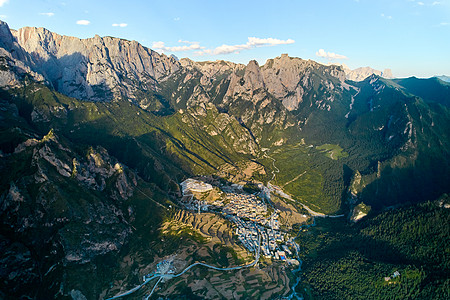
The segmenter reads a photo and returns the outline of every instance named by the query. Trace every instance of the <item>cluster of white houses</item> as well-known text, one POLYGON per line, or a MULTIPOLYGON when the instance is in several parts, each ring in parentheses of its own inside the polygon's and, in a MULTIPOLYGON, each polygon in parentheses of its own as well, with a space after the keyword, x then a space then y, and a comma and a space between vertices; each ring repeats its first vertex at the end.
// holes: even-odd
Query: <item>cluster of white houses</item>
POLYGON ((237 217, 249 219, 250 221, 264 225, 265 225, 267 221, 265 217, 267 213, 267 206, 263 202, 259 201, 257 197, 253 195, 249 194, 239 193, 226 193, 226 199, 230 201, 225 205, 222 211, 229 215, 236 215, 237 217))
POLYGON ((286 255, 284 251, 280 251, 278 244, 285 242, 286 236, 284 232, 267 227, 261 225, 254 222, 244 220, 236 216, 230 215, 229 219, 237 225, 236 232, 238 238, 249 251, 253 252, 257 250, 258 246, 258 236, 261 236, 261 244, 259 245, 263 254, 267 257, 273 257, 284 260, 286 259, 286 255))
MULTIPOLYGON (((292 253, 286 245, 279 246, 279 244, 285 243, 290 246, 291 240, 287 241, 287 234, 279 230, 280 226, 278 218, 278 212, 276 209, 269 217, 267 206, 263 201, 254 195, 248 194, 240 191, 236 192, 227 191, 224 199, 217 200, 211 204, 214 207, 221 210, 223 214, 237 226, 236 231, 238 238, 250 252, 255 252, 260 245, 262 255, 268 257, 272 257, 276 259, 287 260, 288 255, 292 257, 292 253), (261 243, 259 246, 258 236, 261 236, 261 243)), ((206 192, 212 189, 212 185, 193 179, 188 179, 181 184, 183 191, 183 195, 187 196, 189 191, 201 192, 202 191, 206 192)), ((200 211, 208 210, 209 206, 205 201, 196 200, 191 194, 191 199, 184 204, 187 208, 200 211)))

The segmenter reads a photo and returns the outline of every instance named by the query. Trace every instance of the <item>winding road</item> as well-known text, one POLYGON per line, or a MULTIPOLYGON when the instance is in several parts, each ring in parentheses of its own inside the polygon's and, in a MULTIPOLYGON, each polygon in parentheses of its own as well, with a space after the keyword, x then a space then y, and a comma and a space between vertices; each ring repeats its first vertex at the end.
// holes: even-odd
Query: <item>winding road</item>
POLYGON ((107 300, 111 300, 120 298, 131 294, 138 290, 149 282, 153 279, 159 277, 156 275, 153 276, 145 280, 143 283, 128 291, 110 298, 105 299, 107 300))
MULTIPOLYGON (((107 300, 111 300, 120 298, 132 294, 157 277, 158 280, 152 289, 149 295, 146 296, 146 300, 150 298, 156 289, 157 286, 162 279, 170 279, 180 277, 195 266, 201 266, 220 271, 226 271, 237 270, 245 268, 252 267, 258 263, 260 257, 261 245, 261 235, 258 235, 258 246, 254 261, 246 265, 226 268, 221 268, 199 262, 194 263, 185 268, 183 271, 177 274, 157 274, 147 279, 141 284, 125 292, 110 298, 105 299, 107 300)), ((273 166, 275 170, 272 170, 272 177, 267 184, 269 191, 269 198, 270 196, 270 192, 277 192, 275 187, 269 182, 275 179, 276 173, 281 172, 275 165, 276 160, 266 153, 267 150, 263 150, 264 154, 263 156, 273 161, 273 166)), ((313 217, 313 224, 305 225, 308 227, 315 225, 315 217, 328 217, 335 218, 345 216, 343 215, 328 215, 314 211, 304 204, 300 203, 313 217)), ((295 291, 295 288, 301 280, 299 276, 293 287, 293 292, 289 298, 298 297, 295 291)), ((292 201, 296 201, 291 197, 283 192, 283 197, 292 201)), ((301 260, 298 269, 293 272, 301 272, 301 260)), ((194 196, 192 195, 183 193, 183 196, 194 196)), ((296 246, 297 258, 298 256, 298 250, 296 246)), ((148 197, 146 194, 139 190, 140 192, 148 197)), ((277 188, 283 191, 278 186, 277 188)), ((158 204, 162 206, 159 202, 158 204)))
POLYGON ((219 271, 226 271, 237 270, 254 266, 258 263, 260 257, 261 241, 261 235, 258 235, 258 244, 257 251, 255 256, 255 260, 253 262, 246 265, 226 268, 221 268, 199 262, 194 263, 187 267, 181 272, 177 274, 158 274, 151 277, 147 279, 140 285, 128 291, 105 300, 111 300, 120 298, 131 294, 138 290, 145 285, 155 278, 159 278, 152 290, 150 294, 146 296, 146 299, 149 299, 155 290, 159 282, 163 279, 170 279, 175 278, 181 276, 189 270, 194 267, 199 265, 202 266, 219 271))

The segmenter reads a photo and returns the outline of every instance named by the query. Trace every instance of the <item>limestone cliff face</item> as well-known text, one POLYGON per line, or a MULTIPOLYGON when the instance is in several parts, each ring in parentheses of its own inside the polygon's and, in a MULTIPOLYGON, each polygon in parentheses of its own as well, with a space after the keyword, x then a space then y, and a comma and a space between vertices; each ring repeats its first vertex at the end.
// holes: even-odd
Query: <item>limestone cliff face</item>
POLYGON ((13 36, 6 22, 0 21, 0 86, 7 88, 16 87, 20 85, 21 77, 27 74, 37 81, 44 81, 44 77, 40 74, 32 71, 30 67, 32 64, 32 59, 28 53, 22 49, 13 36))
POLYGON ((158 90, 158 83, 179 69, 180 65, 174 58, 159 54, 143 46, 135 41, 129 41, 117 38, 96 36, 92 38, 84 39, 59 35, 42 28, 27 27, 11 32, 8 37, 9 29, 3 25, 1 31, 3 36, 2 40, 8 41, 22 50, 18 53, 27 53, 31 57, 26 61, 29 68, 41 74, 61 93, 84 100, 97 101, 120 99, 131 101, 145 108, 150 100, 150 96, 144 93, 158 90))
POLYGON ((241 97, 242 98, 250 101, 256 103, 262 100, 263 96, 260 92, 264 90, 265 88, 264 80, 257 62, 253 60, 244 68, 244 73, 241 77, 239 73, 233 73, 230 78, 230 82, 226 97, 231 98, 241 97))
POLYGON ((262 72, 267 89, 272 95, 281 100, 284 106, 289 110, 296 110, 303 101, 304 95, 312 89, 312 73, 319 71, 318 75, 322 75, 323 84, 329 91, 332 86, 326 75, 337 78, 342 83, 345 79, 345 75, 342 70, 334 66, 325 67, 311 60, 306 61, 298 58, 289 57, 286 53, 279 57, 268 60, 266 64, 262 67, 262 72))
POLYGON ((252 61, 240 72, 233 72, 229 78, 230 82, 226 95, 225 101, 230 101, 229 98, 236 97, 246 98, 250 101, 256 103, 264 99, 264 95, 259 92, 265 91, 280 101, 286 109, 291 111, 299 108, 304 99, 305 94, 314 92, 313 80, 313 76, 318 77, 326 92, 331 92, 336 86, 344 83, 345 79, 345 73, 341 68, 334 66, 323 66, 313 61, 290 57, 286 54, 281 55, 283 56, 268 60, 266 64, 260 67, 256 61, 252 61))
POLYGON ((289 110, 297 109, 299 104, 303 101, 304 89, 308 87, 307 73, 306 70, 310 63, 306 61, 298 59, 293 59, 283 54, 281 57, 268 61, 263 67, 263 72, 267 87, 270 93, 282 100, 284 106, 289 110))
POLYGON ((246 66, 242 64, 238 64, 231 62, 223 61, 223 60, 211 62, 196 62, 191 60, 187 58, 180 59, 181 66, 187 71, 192 72, 197 72, 201 73, 200 84, 206 86, 211 85, 214 81, 218 80, 223 79, 224 75, 228 76, 232 73, 241 72, 246 66))
POLYGON ((63 94, 83 100, 99 101, 123 100, 132 102, 146 109, 152 110, 160 108, 161 104, 154 97, 154 93, 163 94, 168 91, 162 88, 161 84, 169 80, 175 81, 179 90, 180 85, 190 86, 189 95, 169 100, 177 102, 182 98, 188 99, 185 106, 189 107, 211 101, 212 96, 219 94, 225 89, 218 104, 228 104, 239 98, 250 101, 255 104, 264 101, 269 94, 281 102, 287 110, 297 110, 312 87, 312 76, 319 73, 323 74, 321 83, 329 90, 335 87, 329 79, 330 75, 343 82, 346 76, 338 66, 324 66, 312 61, 307 61, 285 55, 270 60, 261 68, 256 61, 252 61, 246 66, 225 61, 205 62, 194 62, 188 59, 181 60, 154 52, 135 41, 129 41, 117 38, 96 36, 92 38, 84 39, 60 35, 43 28, 27 27, 11 31, 5 22, 0 25, 0 53, 1 59, 0 86, 14 86, 17 82, 17 74, 30 74, 35 80, 44 81, 63 94), (175 80, 178 73, 184 74, 182 83, 175 80))

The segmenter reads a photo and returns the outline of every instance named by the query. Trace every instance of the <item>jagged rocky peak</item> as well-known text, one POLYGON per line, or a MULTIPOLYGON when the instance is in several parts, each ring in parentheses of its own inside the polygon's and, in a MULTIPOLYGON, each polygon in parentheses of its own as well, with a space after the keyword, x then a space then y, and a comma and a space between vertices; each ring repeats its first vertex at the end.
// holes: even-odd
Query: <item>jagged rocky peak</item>
POLYGON ((56 34, 44 28, 27 27, 16 30, 10 30, 3 22, 1 40, 3 44, 13 41, 21 51, 29 55, 32 61, 27 61, 28 67, 42 75, 60 92, 73 97, 94 101, 101 101, 117 99, 125 99, 140 104, 146 102, 150 99, 143 99, 138 89, 153 91, 158 89, 158 84, 181 67, 179 62, 174 58, 153 51, 136 42, 112 37, 101 37, 97 35, 93 38, 83 39, 56 34))
POLYGON ((253 90, 261 89, 265 88, 264 78, 260 69, 259 65, 256 60, 251 60, 246 67, 243 79, 245 80, 244 85, 246 85, 253 90))
POLYGON ((303 84, 299 84, 310 62, 297 58, 295 59, 290 57, 286 54, 284 54, 274 59, 269 59, 262 68, 262 72, 269 92, 276 97, 283 100, 282 101, 285 107, 290 110, 293 110, 297 108, 299 103, 301 103, 304 92, 303 86, 307 83, 306 79, 303 84))
POLYGON ((229 72, 230 71, 236 71, 244 69, 245 65, 222 60, 212 61, 197 62, 192 60, 188 58, 181 58, 180 61, 181 66, 187 69, 195 69, 201 72, 206 75, 211 75, 229 72))
POLYGON ((39 82, 45 81, 45 78, 40 74, 33 71, 30 67, 32 64, 32 57, 22 49, 13 36, 7 23, 0 21, 0 86, 7 89, 9 88, 21 86, 21 80, 25 74, 39 82))
POLYGON ((336 66, 324 66, 314 61, 291 57, 286 54, 282 54, 281 56, 274 59, 267 60, 266 64, 261 68, 265 84, 269 93, 280 99, 285 107, 289 110, 294 110, 298 108, 303 99, 305 93, 309 91, 312 87, 310 83, 310 78, 313 72, 317 72, 325 80, 330 80, 333 76, 343 83, 345 79, 345 75, 342 69, 336 66))
POLYGON ((6 22, 0 20, 0 46, 5 49, 8 50, 12 45, 14 41, 14 40, 8 25, 6 22))
POLYGON ((226 97, 239 97, 256 103, 260 101, 265 97, 264 93, 260 93, 265 91, 265 86, 264 79, 261 72, 260 68, 258 64, 255 60, 251 60, 248 64, 244 69, 243 75, 242 72, 235 72, 231 75, 230 82, 226 95, 226 97))
MULTIPOLYGON (((200 72, 201 76, 200 83, 204 86, 210 86, 213 81, 219 78, 227 78, 231 74, 239 71, 244 69, 246 65, 221 60, 213 61, 197 62, 193 61, 188 58, 183 58, 180 60, 180 64, 184 69, 184 71, 189 73, 196 72, 200 72)), ((191 75, 187 78, 191 78, 192 73, 191 75)))

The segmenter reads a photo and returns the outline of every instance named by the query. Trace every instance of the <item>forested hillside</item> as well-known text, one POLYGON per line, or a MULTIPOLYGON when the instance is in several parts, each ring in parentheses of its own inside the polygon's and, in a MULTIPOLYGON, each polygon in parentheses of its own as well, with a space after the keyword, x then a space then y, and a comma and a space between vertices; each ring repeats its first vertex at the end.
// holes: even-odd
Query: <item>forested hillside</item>
POLYGON ((450 295, 450 280, 448 276, 450 269, 450 228, 448 224, 450 217, 450 198, 446 194, 437 200, 406 206, 393 210, 389 210, 373 216, 354 225, 347 225, 342 220, 332 219, 318 220, 317 225, 300 234, 305 256, 302 282, 308 299, 448 299, 450 295), (396 270, 401 275, 395 276, 396 270))

